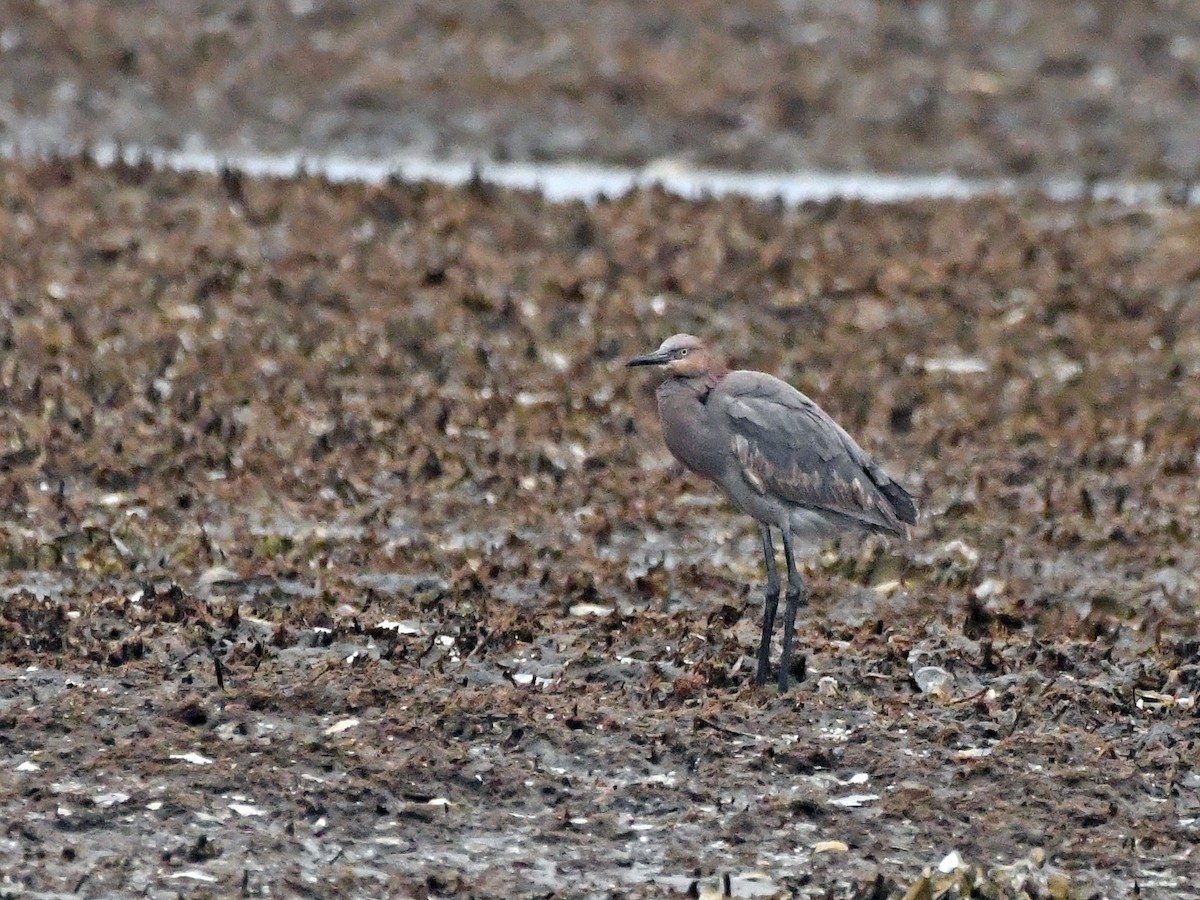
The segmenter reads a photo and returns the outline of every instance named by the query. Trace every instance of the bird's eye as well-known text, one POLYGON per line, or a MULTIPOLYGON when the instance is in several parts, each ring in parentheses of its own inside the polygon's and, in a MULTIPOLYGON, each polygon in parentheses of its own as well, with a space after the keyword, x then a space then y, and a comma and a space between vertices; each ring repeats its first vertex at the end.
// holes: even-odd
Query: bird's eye
POLYGON ((684 348, 683 348, 678 351, 678 356, 681 357, 686 356, 688 353, 688 349, 684 348))

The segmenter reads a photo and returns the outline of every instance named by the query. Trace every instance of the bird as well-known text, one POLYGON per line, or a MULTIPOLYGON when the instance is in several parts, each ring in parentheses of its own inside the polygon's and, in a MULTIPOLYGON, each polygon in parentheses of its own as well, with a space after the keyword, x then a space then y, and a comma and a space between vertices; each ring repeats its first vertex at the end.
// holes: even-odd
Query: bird
POLYGON ((760 689, 767 683, 771 642, 781 587, 771 528, 781 531, 788 580, 781 655, 777 681, 780 692, 787 691, 792 667, 793 635, 798 609, 807 602, 807 589, 795 561, 795 542, 813 547, 843 533, 876 533, 905 537, 920 512, 912 494, 891 477, 815 402, 783 380, 761 371, 731 370, 701 339, 689 334, 676 334, 663 341, 657 350, 628 360, 626 367, 659 367, 666 376, 656 390, 659 417, 667 448, 683 466, 719 486, 735 508, 758 521, 766 566, 767 584, 755 683, 760 689))

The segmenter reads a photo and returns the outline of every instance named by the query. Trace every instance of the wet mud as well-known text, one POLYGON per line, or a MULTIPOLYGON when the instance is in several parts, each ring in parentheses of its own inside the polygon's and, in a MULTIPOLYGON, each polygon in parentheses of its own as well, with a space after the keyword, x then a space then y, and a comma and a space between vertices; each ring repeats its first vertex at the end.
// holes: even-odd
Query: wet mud
POLYGON ((305 150, 315 153, 389 154, 401 150, 429 155, 527 160, 586 159, 631 165, 669 157, 695 165, 756 169, 808 168, 983 175, 1084 175, 1194 180, 1200 172, 1200 9, 1192 3, 1017 2, 801 2, 664 0, 651 4, 606 0, 584 4, 473 0, 453 4, 334 0, 182 2, 178 0, 42 2, 11 0, 0 23, 0 141, 43 147, 84 140, 231 151, 305 150))
POLYGON ((549 897, 768 896, 1192 896, 1200 821, 1197 606, 1199 211, 1008 199, 875 206, 846 202, 788 207, 733 198, 690 203, 650 189, 585 206, 493 188, 198 176, 66 160, 0 165, 0 818, 0 893, 11 895, 549 897), (752 687, 763 578, 755 528, 694 477, 676 472, 657 431, 651 381, 621 364, 680 329, 704 334, 740 365, 778 373, 818 400, 920 497, 925 513, 910 542, 845 541, 810 556, 811 601, 798 626, 805 677, 788 695, 752 687))

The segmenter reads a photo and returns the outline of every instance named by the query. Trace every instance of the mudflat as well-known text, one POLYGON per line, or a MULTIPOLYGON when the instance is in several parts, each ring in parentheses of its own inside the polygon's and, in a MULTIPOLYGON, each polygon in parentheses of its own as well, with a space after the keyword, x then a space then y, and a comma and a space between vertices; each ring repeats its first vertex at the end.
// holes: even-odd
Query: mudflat
POLYGON ((842 202, 790 208, 730 198, 690 203, 651 189, 585 206, 492 188, 209 177, 69 160, 1 164, 0 275, 0 800, 3 891, 26 895, 650 897, 728 889, 736 896, 961 896, 973 885, 987 896, 1194 895, 1199 806, 1197 594, 1197 210, 1005 199, 876 206, 842 202), (806 677, 787 695, 752 688, 763 575, 754 523, 730 510, 708 485, 674 471, 656 428, 651 384, 624 371, 624 359, 680 329, 706 335, 739 365, 774 372, 814 397, 920 497, 925 514, 909 543, 845 542, 810 556, 811 603, 798 624, 806 677))

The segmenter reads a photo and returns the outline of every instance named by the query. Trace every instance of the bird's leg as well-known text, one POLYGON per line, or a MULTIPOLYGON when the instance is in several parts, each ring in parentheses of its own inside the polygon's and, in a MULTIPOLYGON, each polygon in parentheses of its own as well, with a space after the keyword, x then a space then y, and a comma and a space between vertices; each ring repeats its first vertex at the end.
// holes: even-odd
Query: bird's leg
POLYGON ((768 525, 760 523, 760 529, 766 566, 767 580, 761 638, 758 657, 757 672, 755 682, 757 687, 765 686, 769 666, 770 646, 779 600, 781 584, 775 558, 775 552, 770 529, 768 525))
POLYGON ((778 679, 778 687, 781 692, 787 689, 791 673, 794 625, 799 606, 806 601, 804 581, 797 568, 795 561, 792 534, 786 523, 781 529, 783 540, 788 579, 788 587, 786 595, 783 642, 778 679))

